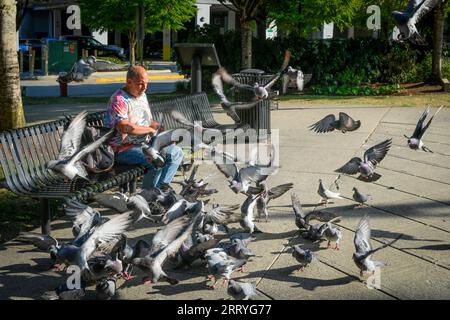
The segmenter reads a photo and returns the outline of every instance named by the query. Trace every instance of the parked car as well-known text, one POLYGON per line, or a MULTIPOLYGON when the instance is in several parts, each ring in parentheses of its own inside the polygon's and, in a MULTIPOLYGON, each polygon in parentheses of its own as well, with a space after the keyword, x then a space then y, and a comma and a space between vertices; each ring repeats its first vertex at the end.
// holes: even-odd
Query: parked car
POLYGON ((113 45, 105 45, 100 42, 91 36, 83 36, 68 35, 60 37, 65 40, 77 41, 78 53, 79 58, 81 58, 82 52, 83 49, 88 50, 88 54, 92 55, 94 50, 98 51, 97 52, 97 56, 114 56, 122 60, 126 60, 127 59, 123 48, 113 45))

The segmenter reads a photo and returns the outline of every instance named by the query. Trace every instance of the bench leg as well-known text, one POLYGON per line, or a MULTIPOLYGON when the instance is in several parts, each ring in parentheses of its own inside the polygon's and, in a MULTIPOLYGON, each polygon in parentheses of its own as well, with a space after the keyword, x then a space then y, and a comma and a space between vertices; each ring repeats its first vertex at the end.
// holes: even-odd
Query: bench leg
POLYGON ((133 179, 133 180, 129 182, 129 190, 131 196, 133 194, 136 193, 137 185, 137 179, 133 179))
POLYGON ((50 208, 49 199, 40 198, 41 220, 41 228, 42 234, 50 235, 51 231, 51 215, 50 208))

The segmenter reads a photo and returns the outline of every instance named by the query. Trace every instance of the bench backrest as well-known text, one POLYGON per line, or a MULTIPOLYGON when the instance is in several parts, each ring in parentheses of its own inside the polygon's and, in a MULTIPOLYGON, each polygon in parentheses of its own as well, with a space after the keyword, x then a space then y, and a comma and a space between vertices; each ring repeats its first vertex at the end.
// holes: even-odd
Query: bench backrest
POLYGON ((0 161, 5 178, 9 188, 16 193, 28 193, 43 184, 43 181, 53 180, 57 181, 58 177, 45 167, 46 162, 57 157, 60 147, 60 142, 64 127, 68 120, 64 119, 12 130, 8 130, 0 133, 0 161))

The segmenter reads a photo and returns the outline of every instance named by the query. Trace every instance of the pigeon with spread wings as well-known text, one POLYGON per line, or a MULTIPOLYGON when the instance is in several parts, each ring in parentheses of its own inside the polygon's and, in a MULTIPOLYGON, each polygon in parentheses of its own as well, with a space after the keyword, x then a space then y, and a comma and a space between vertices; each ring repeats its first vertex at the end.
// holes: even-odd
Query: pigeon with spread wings
POLYGON ((417 23, 437 5, 443 0, 410 0, 407 7, 404 11, 392 11, 391 16, 395 21, 396 26, 394 30, 393 34, 397 36, 395 40, 403 41, 408 39, 415 43, 425 45, 426 43, 419 33, 417 29, 417 23))
POLYGON ((264 85, 257 83, 253 85, 242 84, 226 72, 226 70, 222 68, 218 70, 219 75, 221 76, 222 80, 229 84, 242 89, 246 90, 253 91, 256 101, 271 98, 270 89, 276 82, 280 77, 282 75, 286 72, 288 67, 291 55, 290 51, 286 50, 284 60, 282 65, 280 69, 274 77, 268 82, 264 85))
POLYGON ((344 166, 334 171, 341 173, 343 173, 351 175, 355 174, 360 173, 359 180, 366 182, 371 182, 376 181, 382 176, 375 172, 376 165, 383 160, 390 148, 393 139, 388 139, 372 147, 365 151, 364 156, 364 160, 358 157, 354 157, 348 162, 344 166))
POLYGON ((332 114, 328 115, 319 121, 310 126, 309 129, 319 133, 330 132, 334 130, 338 130, 345 134, 348 131, 354 131, 358 129, 361 124, 360 120, 356 121, 347 114, 343 112, 339 112, 339 120, 332 114))
POLYGON ((424 127, 424 122, 430 111, 429 107, 424 111, 419 119, 414 132, 413 133, 411 137, 404 135, 408 140, 407 141, 409 147, 414 150, 418 150, 421 149, 426 152, 429 152, 434 153, 430 149, 426 147, 421 139, 428 128, 430 126, 431 122, 436 114, 441 110, 443 106, 442 105, 430 119, 424 127))

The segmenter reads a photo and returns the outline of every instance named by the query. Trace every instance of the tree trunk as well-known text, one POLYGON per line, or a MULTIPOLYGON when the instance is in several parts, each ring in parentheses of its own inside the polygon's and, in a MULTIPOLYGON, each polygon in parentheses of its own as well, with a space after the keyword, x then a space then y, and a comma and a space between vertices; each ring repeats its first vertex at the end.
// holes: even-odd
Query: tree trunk
POLYGON ((20 75, 17 51, 18 47, 16 35, 16 5, 15 0, 0 0, 0 131, 13 128, 22 127, 25 125, 25 121, 21 96, 20 79, 20 75))
POLYGON ((251 68, 252 66, 252 30, 249 22, 241 22, 242 36, 242 69, 251 68))
POLYGON ((129 44, 129 53, 130 53, 129 57, 130 65, 135 65, 136 61, 135 60, 136 55, 135 54, 135 50, 137 42, 136 33, 135 31, 130 31, 128 32, 129 44))
POLYGON ((433 80, 440 83, 442 78, 442 56, 443 44, 444 22, 445 12, 444 7, 446 3, 440 2, 435 7, 434 17, 433 36, 433 45, 432 68, 433 80))

